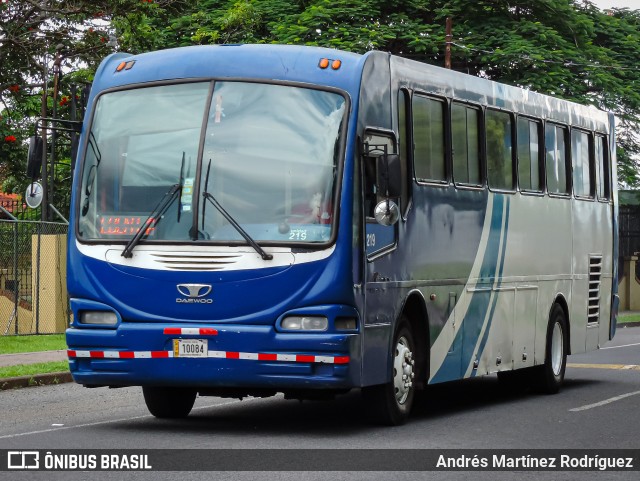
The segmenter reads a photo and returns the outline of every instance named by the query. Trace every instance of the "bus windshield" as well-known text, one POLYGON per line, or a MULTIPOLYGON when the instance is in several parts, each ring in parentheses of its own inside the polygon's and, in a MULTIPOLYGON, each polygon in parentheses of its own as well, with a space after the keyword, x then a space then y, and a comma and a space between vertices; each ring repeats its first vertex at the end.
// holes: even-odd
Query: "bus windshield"
POLYGON ((146 223, 144 241, 195 241, 219 243, 246 243, 229 216, 254 240, 264 243, 327 243, 332 237, 332 223, 342 128, 346 110, 344 97, 336 93, 292 86, 227 81, 223 82, 199 82, 155 86, 110 92, 99 97, 87 143, 78 208, 78 236, 83 241, 129 241, 146 223), (159 219, 147 219, 173 185, 180 189, 159 219), (207 200, 212 197, 229 215, 224 215, 207 200))

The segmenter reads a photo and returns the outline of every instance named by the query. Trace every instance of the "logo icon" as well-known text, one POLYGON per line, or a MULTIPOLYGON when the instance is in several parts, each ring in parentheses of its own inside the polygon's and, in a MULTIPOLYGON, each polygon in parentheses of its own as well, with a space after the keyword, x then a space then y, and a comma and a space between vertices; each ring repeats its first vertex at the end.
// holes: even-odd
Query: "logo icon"
POLYGON ((188 304, 212 304, 213 300, 210 298, 204 298, 212 292, 212 286, 208 284, 178 284, 177 287, 178 292, 186 298, 177 298, 175 303, 188 304))
POLYGON ((212 286, 207 284, 178 284, 176 287, 180 294, 184 296, 192 299, 201 298, 207 296, 212 290, 212 286))
POLYGON ((39 469, 39 451, 8 451, 8 469, 39 469))

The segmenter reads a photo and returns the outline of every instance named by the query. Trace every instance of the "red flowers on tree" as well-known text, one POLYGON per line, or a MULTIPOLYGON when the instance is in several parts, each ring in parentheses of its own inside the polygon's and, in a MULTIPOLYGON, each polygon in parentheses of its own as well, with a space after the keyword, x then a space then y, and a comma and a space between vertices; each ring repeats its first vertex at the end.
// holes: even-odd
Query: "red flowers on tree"
POLYGON ((8 90, 12 92, 16 93, 20 90, 20 86, 16 84, 17 85, 12 85, 8 87, 8 90))
POLYGON ((4 138, 5 142, 9 143, 13 143, 17 141, 16 137, 12 135, 9 135, 4 138))

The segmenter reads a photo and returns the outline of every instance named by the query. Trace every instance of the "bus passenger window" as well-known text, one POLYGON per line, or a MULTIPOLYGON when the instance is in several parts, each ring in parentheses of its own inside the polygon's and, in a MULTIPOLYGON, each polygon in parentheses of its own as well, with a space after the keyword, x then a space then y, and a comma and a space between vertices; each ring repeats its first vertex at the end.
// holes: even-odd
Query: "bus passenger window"
POLYGON ((518 172, 520 189, 523 191, 538 192, 542 191, 541 173, 540 140, 540 123, 526 118, 518 118, 517 124, 518 152, 518 172))
POLYGON ((475 108, 453 103, 452 108, 452 141, 453 171, 455 183, 478 185, 482 184, 480 164, 479 133, 479 110, 475 108))
POLYGON ((413 100, 413 122, 414 144, 414 173, 417 181, 446 181, 444 129, 444 102, 416 95, 413 100))
POLYGON ((595 149, 595 155, 598 168, 598 198, 602 200, 606 200, 610 199, 610 168, 606 137, 600 136, 596 136, 595 149))
POLYGON ((566 148, 566 128, 552 124, 547 124, 545 130, 546 169, 548 192, 552 194, 568 194, 570 190, 568 182, 566 161, 567 157, 566 148))
POLYGON ((513 175, 513 158, 512 123, 510 114, 503 112, 492 110, 486 110, 486 138, 488 179, 489 187, 498 189, 513 190, 514 186, 513 175))
POLYGON ((579 197, 588 197, 593 198, 594 194, 594 190, 592 187, 592 163, 590 157, 590 137, 588 133, 573 129, 571 134, 572 146, 573 182, 574 190, 574 194, 579 197))

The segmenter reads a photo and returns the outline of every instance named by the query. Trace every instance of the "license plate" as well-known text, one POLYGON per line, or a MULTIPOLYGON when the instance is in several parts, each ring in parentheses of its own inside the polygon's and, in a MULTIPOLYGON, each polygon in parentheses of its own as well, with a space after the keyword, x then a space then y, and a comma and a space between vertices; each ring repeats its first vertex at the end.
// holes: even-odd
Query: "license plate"
POLYGON ((208 355, 208 341, 205 339, 174 339, 174 357, 197 358, 206 358, 208 355))

